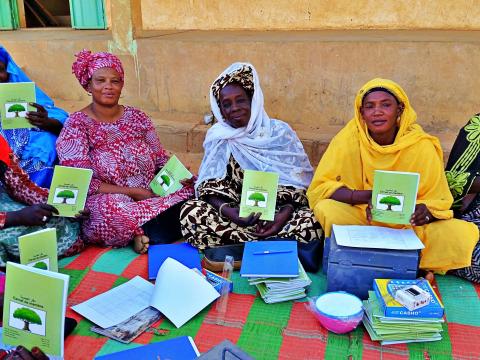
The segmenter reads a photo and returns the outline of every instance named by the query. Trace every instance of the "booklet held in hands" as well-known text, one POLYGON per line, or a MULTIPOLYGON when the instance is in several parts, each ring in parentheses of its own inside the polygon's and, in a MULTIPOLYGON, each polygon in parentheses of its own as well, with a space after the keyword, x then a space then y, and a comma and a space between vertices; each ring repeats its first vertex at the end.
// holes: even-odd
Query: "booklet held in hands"
POLYGON ((273 172, 266 172, 250 170, 245 170, 243 181, 239 217, 247 217, 252 213, 261 213, 261 220, 274 221, 279 175, 273 172))
POLYGON ((150 183, 150 187, 154 193, 160 196, 166 196, 173 193, 182 188, 181 180, 189 179, 193 176, 190 172, 180 161, 174 154, 159 172, 150 183))
POLYGON ((409 224, 411 216, 414 212, 415 208, 420 175, 416 173, 374 170, 374 182, 372 194, 372 219, 379 222, 397 224, 409 224))
POLYGON ((35 88, 35 84, 32 82, 19 82, 15 83, 0 83, 0 106, 1 124, 3 129, 33 128, 34 126, 25 118, 27 111, 36 111, 36 109, 28 104, 36 101, 35 88))
POLYGON ((61 166, 55 166, 52 182, 50 188, 47 204, 54 206, 59 212, 58 216, 67 217, 73 217, 84 209, 88 191, 93 172, 91 169, 87 169, 61 166))

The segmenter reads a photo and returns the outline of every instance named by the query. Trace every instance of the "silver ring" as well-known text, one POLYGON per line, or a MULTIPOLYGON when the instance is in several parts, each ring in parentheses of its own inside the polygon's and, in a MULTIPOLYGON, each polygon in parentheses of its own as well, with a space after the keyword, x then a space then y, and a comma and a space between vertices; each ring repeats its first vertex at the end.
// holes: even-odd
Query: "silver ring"
POLYGON ((47 216, 44 215, 42 219, 42 222, 47 222, 48 219, 47 216))
POLYGON ((425 217, 426 222, 429 222, 430 219, 428 215, 425 217))

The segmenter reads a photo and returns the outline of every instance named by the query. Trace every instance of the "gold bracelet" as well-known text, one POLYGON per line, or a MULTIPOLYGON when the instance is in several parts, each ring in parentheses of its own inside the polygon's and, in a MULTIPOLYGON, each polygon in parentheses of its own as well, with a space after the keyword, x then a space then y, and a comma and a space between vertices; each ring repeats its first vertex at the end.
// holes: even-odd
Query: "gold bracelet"
POLYGON ((232 204, 229 202, 224 202, 224 203, 220 205, 218 210, 220 217, 223 217, 222 210, 224 206, 228 206, 232 204))

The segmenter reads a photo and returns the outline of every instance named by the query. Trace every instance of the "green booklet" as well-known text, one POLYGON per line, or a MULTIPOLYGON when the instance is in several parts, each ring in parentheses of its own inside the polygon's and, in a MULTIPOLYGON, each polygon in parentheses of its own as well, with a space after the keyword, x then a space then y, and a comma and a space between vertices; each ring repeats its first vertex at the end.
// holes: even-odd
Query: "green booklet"
POLYGON ((47 228, 18 237, 18 244, 20 256, 20 263, 25 265, 34 267, 40 269, 58 272, 57 247, 56 228, 47 228))
POLYGON ((3 343, 14 346, 21 345, 29 349, 36 345, 49 356, 64 356, 64 323, 69 279, 68 275, 39 269, 7 261, 6 272, 6 279, 3 314, 3 343))
POLYGON ((247 217, 252 213, 262 213, 260 219, 270 221, 274 220, 279 174, 272 172, 266 172, 250 170, 245 170, 244 173, 240 206, 240 217, 247 217))
POLYGON ((411 216, 415 209, 417 195, 420 176, 418 173, 374 170, 374 182, 372 196, 372 217, 374 221, 396 224, 409 224, 411 216))
POLYGON ((33 127, 25 117, 27 111, 36 111, 36 109, 27 103, 36 102, 35 85, 33 82, 19 82, 17 83, 0 83, 0 105, 1 123, 3 129, 32 128, 33 127))
POLYGON ((88 169, 60 166, 55 166, 54 172, 47 203, 55 207, 59 212, 58 216, 67 217, 73 217, 80 211, 84 209, 85 204, 90 183, 92 177, 93 171, 88 169))
POLYGON ((181 185, 180 180, 189 179, 193 176, 190 172, 180 161, 174 154, 159 172, 150 183, 150 187, 154 193, 161 196, 165 196, 173 193, 182 188, 182 183, 181 185))

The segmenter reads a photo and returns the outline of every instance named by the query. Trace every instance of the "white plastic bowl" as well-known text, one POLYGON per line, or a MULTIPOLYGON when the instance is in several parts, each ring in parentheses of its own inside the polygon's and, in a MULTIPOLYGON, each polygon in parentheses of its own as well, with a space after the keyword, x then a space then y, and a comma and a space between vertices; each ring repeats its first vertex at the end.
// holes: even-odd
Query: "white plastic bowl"
POLYGON ((317 318, 324 327, 328 330, 338 334, 342 334, 354 330, 362 319, 363 313, 362 301, 357 297, 351 294, 341 291, 337 292, 330 292, 322 295, 315 300, 314 312, 317 318))

